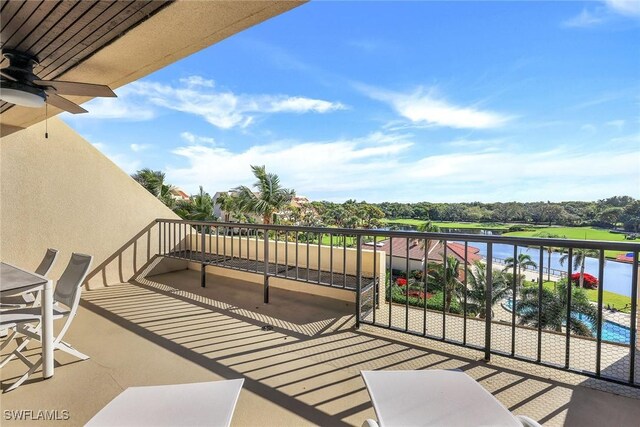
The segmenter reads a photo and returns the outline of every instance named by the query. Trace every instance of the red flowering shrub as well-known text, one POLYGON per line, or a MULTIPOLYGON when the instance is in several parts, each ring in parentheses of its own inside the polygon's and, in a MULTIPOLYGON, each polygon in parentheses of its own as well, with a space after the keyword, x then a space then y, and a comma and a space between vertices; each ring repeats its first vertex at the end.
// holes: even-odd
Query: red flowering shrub
POLYGON ((407 283, 407 279, 403 278, 399 278, 396 280, 396 284, 399 286, 405 286, 407 283))
MULTIPOLYGON (((584 287, 592 289, 596 289, 597 288, 599 283, 597 278, 594 276, 590 274, 586 273, 583 274, 583 279, 584 287)), ((580 280, 580 273, 575 273, 570 276, 573 283, 579 286, 580 280)))

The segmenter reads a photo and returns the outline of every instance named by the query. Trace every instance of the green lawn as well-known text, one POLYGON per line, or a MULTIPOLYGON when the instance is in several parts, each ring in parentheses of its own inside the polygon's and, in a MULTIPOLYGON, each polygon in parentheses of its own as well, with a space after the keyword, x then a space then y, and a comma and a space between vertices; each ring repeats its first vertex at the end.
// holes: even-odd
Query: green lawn
MULTIPOLYGON (((503 234, 504 236, 521 237, 535 237, 539 233, 543 233, 554 234, 568 239, 585 240, 610 241, 625 241, 624 234, 612 233, 607 230, 599 229, 591 227, 546 227, 532 231, 512 232, 503 234)), ((619 254, 624 253, 624 251, 618 251, 606 250, 604 255, 608 258, 614 258, 619 254)))
MULTIPOLYGON (((626 313, 630 313, 630 308, 631 298, 623 295, 607 291, 603 291, 603 307, 611 306, 613 308, 626 313)), ((589 300, 597 303, 598 299, 598 289, 585 289, 585 291, 589 300)), ((554 281, 547 281, 542 284, 547 289, 552 290, 554 286, 554 281)), ((530 284, 528 281, 525 286, 536 286, 530 284)))
MULTIPOLYGON (((461 222, 444 222, 432 221, 433 224, 443 228, 476 229, 484 229, 507 230, 509 226, 502 223, 483 223, 461 222)), ((384 220, 387 224, 391 225, 395 224, 400 225, 405 225, 418 226, 427 222, 423 220, 401 218, 399 219, 388 219, 384 220)))
MULTIPOLYGON (((333 236, 333 245, 343 247, 343 236, 333 236)), ((356 238, 347 236, 346 239, 346 246, 351 247, 355 246, 356 242, 356 238)), ((322 239, 322 245, 327 245, 328 247, 331 243, 331 237, 327 234, 323 234, 322 239)), ((316 242, 317 245, 317 239, 316 242)))
POLYGON ((534 237, 538 233, 546 233, 559 235, 569 239, 588 240, 611 241, 625 241, 624 234, 612 233, 607 230, 599 229, 591 227, 547 227, 543 228, 539 228, 534 231, 511 232, 503 234, 506 236, 521 237, 534 237))

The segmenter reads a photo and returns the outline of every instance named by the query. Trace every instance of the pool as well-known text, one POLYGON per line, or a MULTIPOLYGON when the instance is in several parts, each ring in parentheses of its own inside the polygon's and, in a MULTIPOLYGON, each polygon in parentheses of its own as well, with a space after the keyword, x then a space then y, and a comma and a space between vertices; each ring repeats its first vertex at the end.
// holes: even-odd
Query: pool
MULTIPOLYGON (((602 340, 605 341, 622 344, 630 344, 630 328, 615 322, 604 320, 602 328, 602 340)), ((594 322, 590 322, 586 319, 582 319, 583 315, 579 313, 574 313, 578 319, 585 321, 589 326, 595 337, 597 330, 597 324, 594 322)), ((512 310, 512 299, 508 299, 502 302, 502 307, 511 312, 512 310)))

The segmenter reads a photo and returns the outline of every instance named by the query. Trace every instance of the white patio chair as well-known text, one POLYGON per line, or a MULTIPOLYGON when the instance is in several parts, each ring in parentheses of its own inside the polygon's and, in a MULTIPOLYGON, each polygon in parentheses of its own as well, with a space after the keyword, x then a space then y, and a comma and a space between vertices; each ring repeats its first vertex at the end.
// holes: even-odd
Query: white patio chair
MULTIPOLYGON (((68 265, 56 285, 54 295, 53 316, 54 320, 67 317, 65 322, 57 337, 54 338, 53 346, 54 350, 58 349, 70 354, 82 360, 86 360, 90 357, 78 351, 62 340, 73 320, 78 309, 81 292, 81 287, 88 273, 93 257, 88 255, 73 253, 68 265)), ((20 335, 22 340, 14 351, 5 357, 0 364, 0 369, 16 356, 25 363, 30 369, 6 391, 11 391, 23 383, 42 363, 41 356, 36 362, 32 363, 21 353, 32 338, 41 342, 41 311, 40 306, 3 311, 0 320, 0 328, 10 328, 15 327, 15 333, 20 335)))
MULTIPOLYGON (((40 291, 36 292, 25 292, 21 294, 0 298, 0 310, 19 308, 36 304, 38 304, 39 300, 40 291)), ((34 272, 35 273, 42 276, 47 276, 55 262, 59 253, 57 249, 48 248, 44 257, 34 272)))

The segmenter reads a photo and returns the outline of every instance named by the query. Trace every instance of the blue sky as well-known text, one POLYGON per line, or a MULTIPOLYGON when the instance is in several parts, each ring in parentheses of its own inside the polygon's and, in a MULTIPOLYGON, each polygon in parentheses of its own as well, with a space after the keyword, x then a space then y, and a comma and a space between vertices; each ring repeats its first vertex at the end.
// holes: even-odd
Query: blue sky
POLYGON ((615 0, 582 2, 311 2, 245 31, 115 91, 119 98, 94 100, 84 105, 90 114, 62 117, 129 174, 142 166, 165 171, 168 181, 194 194, 200 184, 210 193, 254 182, 249 165, 262 164, 280 176, 283 184, 314 200, 419 201, 478 201, 593 200, 619 194, 640 195, 640 1, 615 0))

